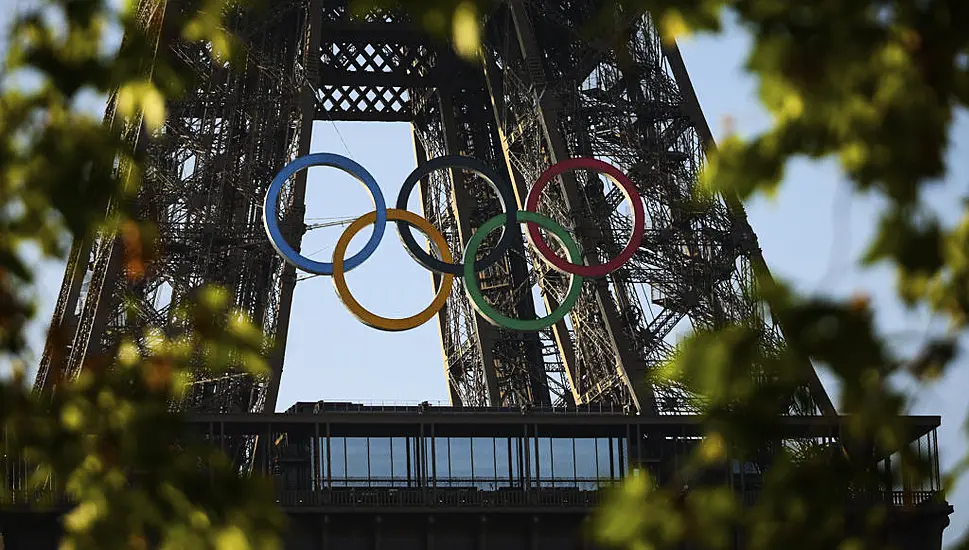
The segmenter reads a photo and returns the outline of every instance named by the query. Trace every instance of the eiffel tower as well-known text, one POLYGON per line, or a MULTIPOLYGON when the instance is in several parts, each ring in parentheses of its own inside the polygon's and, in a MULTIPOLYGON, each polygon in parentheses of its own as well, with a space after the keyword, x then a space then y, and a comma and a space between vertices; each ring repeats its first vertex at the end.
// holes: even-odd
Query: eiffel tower
MULTIPOLYGON (((659 483, 681 482, 674 465, 704 437, 697 416, 703 397, 651 374, 672 355, 684 330, 716 328, 739 322, 759 329, 767 353, 784 347, 783 333, 756 296, 754 273, 767 268, 737 197, 721 196, 699 203, 694 198, 705 156, 715 145, 676 45, 663 41, 650 14, 628 12, 607 0, 501 0, 486 13, 480 55, 469 62, 423 29, 405 10, 374 8, 360 14, 343 0, 276 0, 264 11, 232 14, 226 25, 244 47, 239 64, 217 62, 210 46, 183 41, 165 21, 188 11, 193 0, 140 0, 140 17, 163 60, 194 75, 185 95, 170 103, 164 128, 150 134, 137 122, 122 129, 144 157, 144 184, 136 200, 138 214, 158 227, 158 252, 139 278, 128 277, 120 236, 103 232, 73 244, 34 390, 50 391, 94 362, 109 361, 122 335, 141 334, 146 326, 173 331, 173 310, 206 283, 222 286, 276 344, 266 349, 271 375, 213 376, 200 367, 186 402, 189 423, 240 461, 240 473, 275 477, 279 505, 292 516, 286 548, 591 548, 576 529, 600 501, 601 490, 645 470, 659 483), (642 198, 646 219, 645 237, 632 259, 606 277, 584 285, 575 307, 562 321, 541 332, 517 332, 496 328, 475 311, 458 280, 437 317, 451 407, 378 408, 346 403, 298 403, 275 415, 297 272, 270 245, 263 224, 263 202, 272 179, 289 162, 311 153, 310 132, 315 121, 410 121, 418 167, 447 154, 478 158, 511 187, 521 210, 532 186, 551 165, 572 158, 599 158, 628 175, 642 198)), ((622 191, 585 170, 561 174, 542 196, 538 210, 572 232, 588 265, 602 264, 622 251, 632 227, 622 191)), ((952 508, 942 500, 936 434, 939 417, 906 417, 913 445, 936 466, 923 486, 885 476, 878 488, 861 487, 859 496, 886 504, 897 521, 887 536, 907 548, 938 547, 952 508)), ((506 316, 527 320, 555 309, 566 294, 567 279, 541 262, 519 231, 501 260, 479 274, 484 298, 506 316)), ((422 215, 442 232, 455 259, 483 223, 503 208, 491 187, 477 174, 449 169, 432 171, 420 183, 422 215)), ((807 358, 800 388, 778 407, 791 431, 780 443, 802 441, 843 451, 842 422, 807 358)), ((748 503, 756 501, 771 459, 733 458, 696 482, 729 485, 748 503)), ((279 203, 279 224, 286 241, 297 250, 309 227, 304 220, 306 171, 298 171, 284 187, 279 203)), ((25 522, 0 510, 0 531, 11 548, 56 548, 59 526, 25 522)), ((891 456, 871 455, 871 467, 892 470, 891 456)), ((112 99, 105 119, 115 124, 112 99)), ((485 238, 482 256, 497 242, 485 238)))
MULTIPOLYGON (((76 374, 90 359, 110 352, 122 334, 137 334, 144 326, 168 327, 174 307, 200 285, 213 283, 234 291, 234 303, 262 326, 278 345, 267 350, 273 373, 267 380, 243 375, 215 379, 200 373, 187 404, 195 410, 225 413, 275 411, 296 273, 273 252, 262 227, 262 199, 273 176, 292 159, 308 154, 313 121, 410 121, 419 165, 442 155, 469 155, 483 161, 512 184, 521 207, 529 188, 549 165, 573 157, 598 157, 630 176, 644 200, 647 223, 644 241, 631 261, 596 284, 587 284, 569 317, 545 331, 524 334, 493 327, 472 309, 461 285, 456 284, 438 318, 452 406, 565 406, 607 404, 651 415, 693 412, 698 401, 684 387, 648 383, 648 373, 673 353, 677 327, 709 328, 737 321, 764 326, 767 346, 783 346, 781 332, 752 297, 754 267, 764 266, 755 237, 737 200, 725 196, 699 209, 692 199, 706 149, 715 146, 676 46, 662 41, 649 14, 625 12, 603 1, 508 0, 488 12, 480 63, 462 61, 447 44, 427 36, 403 11, 378 9, 356 16, 344 0, 293 0, 274 2, 269 13, 231 18, 228 25, 245 47, 243 64, 230 68, 214 61, 210 48, 163 35, 161 21, 189 3, 170 0, 144 0, 141 18, 169 60, 194 74, 193 87, 169 106, 169 120, 156 136, 133 132, 146 156, 145 183, 138 199, 139 213, 159 227, 159 254, 140 283, 130 283, 117 236, 106 234, 73 244, 35 386, 40 391, 76 374), (604 20, 615 33, 592 33, 587 22, 604 20)), ((602 263, 623 249, 631 227, 620 190, 603 184, 598 173, 564 173, 543 198, 540 210, 574 232, 588 265, 602 263)), ((445 234, 457 259, 477 225, 501 211, 497 197, 476 174, 440 169, 419 183, 424 216, 445 234)), ((564 296, 565 279, 536 260, 518 234, 508 254, 486 273, 485 297, 503 313, 526 320, 564 296), (539 305, 531 292, 541 289, 539 305)), ((296 249, 307 229, 303 220, 306 171, 294 177, 280 200, 281 228, 296 249)), ((811 365, 805 361, 805 391, 788 406, 791 414, 835 413, 811 365)))

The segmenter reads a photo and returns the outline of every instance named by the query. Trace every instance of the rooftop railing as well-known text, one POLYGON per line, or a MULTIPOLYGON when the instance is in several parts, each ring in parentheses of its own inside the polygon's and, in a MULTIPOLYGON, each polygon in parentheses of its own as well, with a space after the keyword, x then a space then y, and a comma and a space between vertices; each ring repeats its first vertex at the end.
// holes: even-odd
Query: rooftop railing
POLYGON ((529 405, 518 407, 482 407, 452 406, 449 402, 437 401, 356 401, 334 402, 326 401, 297 403, 280 414, 301 415, 325 412, 385 413, 392 412, 417 412, 433 409, 446 409, 448 413, 478 414, 520 412, 583 415, 594 414, 617 415, 634 415, 639 414, 632 409, 612 404, 594 404, 575 406, 529 405))

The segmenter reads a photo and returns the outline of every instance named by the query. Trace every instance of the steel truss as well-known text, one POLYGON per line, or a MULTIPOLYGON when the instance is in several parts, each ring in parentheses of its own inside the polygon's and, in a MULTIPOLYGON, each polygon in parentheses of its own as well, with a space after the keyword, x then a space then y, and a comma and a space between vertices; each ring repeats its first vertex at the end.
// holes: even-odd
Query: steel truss
MULTIPOLYGON (((135 280, 122 261, 122 250, 114 236, 101 237, 91 245, 75 245, 54 319, 79 318, 67 358, 60 358, 56 346, 48 344, 37 381, 39 387, 46 385, 51 369, 72 376, 93 358, 109 353, 123 335, 134 336, 153 326, 171 334, 180 330, 173 314, 178 305, 204 284, 217 284, 231 291, 236 305, 264 328, 268 339, 284 345, 295 275, 267 246, 261 227, 261 200, 277 168, 309 149, 309 132, 303 130, 314 115, 313 87, 303 85, 314 77, 305 70, 316 48, 306 5, 293 2, 277 6, 269 18, 235 17, 233 23, 246 43, 245 62, 230 71, 226 63, 214 60, 211 48, 163 35, 160 53, 171 64, 189 69, 194 78, 184 96, 170 104, 167 124, 150 138, 144 163, 144 180, 135 213, 158 226, 157 255, 143 279, 135 280)), ((262 411, 267 398, 274 403, 274 384, 242 374, 212 377, 201 366, 187 404, 190 408, 222 413, 262 411)), ((299 178, 281 202, 285 229, 292 240, 300 239, 304 180, 299 178)), ((190 6, 187 2, 162 1, 142 19, 147 29, 161 29, 164 18, 190 6)), ((276 370, 281 368, 283 354, 266 346, 276 370)))
MULTIPOLYGON (((274 174, 293 158, 308 153, 313 120, 411 121, 418 164, 446 154, 471 155, 487 163, 512 183, 521 207, 531 185, 550 164, 569 157, 594 156, 617 166, 633 179, 647 206, 647 236, 632 262, 603 280, 586 284, 579 302, 567 319, 542 334, 521 334, 495 328, 476 314, 457 283, 438 319, 451 402, 463 406, 577 405, 607 403, 648 414, 683 414, 695 410, 699 399, 677 385, 649 383, 649 373, 673 353, 677 326, 714 327, 737 321, 766 327, 765 347, 775 349, 783 343, 768 314, 753 299, 752 261, 760 261, 756 238, 739 211, 721 199, 700 205, 691 199, 704 154, 703 122, 680 60, 663 47, 649 16, 609 12, 620 31, 607 43, 588 38, 584 24, 602 15, 606 3, 587 0, 566 2, 506 0, 489 17, 482 65, 459 61, 447 46, 428 38, 403 12, 377 9, 352 15, 344 0, 292 0, 274 3, 270 12, 232 16, 229 27, 245 46, 245 62, 237 68, 213 60, 211 49, 159 34, 164 54, 196 75, 188 94, 169 105, 170 118, 162 130, 142 141, 147 161, 137 214, 159 226, 159 255, 139 281, 129 278, 115 235, 74 244, 36 387, 51 388, 61 376, 73 376, 88 362, 111 351, 122 335, 138 335, 149 325, 174 333, 173 309, 203 284, 214 283, 231 290, 236 305, 264 328, 273 375, 261 381, 244 374, 214 378, 200 366, 188 408, 215 413, 258 412, 275 408, 296 273, 270 247, 261 225, 261 201, 274 174)), ((573 231, 590 264, 604 261, 622 248, 631 228, 622 193, 587 173, 566 174, 546 192, 540 209, 573 231)), ((525 319, 555 308, 569 281, 527 252, 520 231, 505 259, 479 275, 487 298, 504 313, 525 319)), ((420 186, 423 214, 444 233, 457 258, 475 229, 500 211, 497 198, 478 176, 449 170, 432 173, 420 186)), ((303 223, 305 176, 303 171, 283 190, 281 227, 297 250, 307 226, 303 223)), ((146 27, 159 30, 166 10, 185 9, 188 1, 144 0, 146 27)), ((816 414, 816 404, 791 400, 789 413, 816 414)), ((818 383, 811 390, 815 402, 829 403, 818 383)), ((498 241, 498 231, 484 242, 482 257, 498 241)))
MULTIPOLYGON (((681 90, 690 84, 674 77, 678 55, 670 56, 649 16, 605 9, 611 3, 581 0, 567 2, 508 0, 491 19, 487 38, 486 71, 504 148, 521 202, 540 173, 553 163, 571 157, 589 156, 603 159, 629 175, 644 198, 647 215, 647 235, 634 260, 587 291, 571 314, 569 326, 556 326, 556 337, 576 404, 608 400, 658 414, 695 412, 698 399, 674 384, 647 384, 647 374, 673 353, 670 336, 680 322, 687 320, 696 328, 713 328, 737 321, 763 327, 768 350, 781 346, 781 336, 767 312, 753 299, 754 279, 750 260, 760 258, 756 238, 740 212, 721 199, 699 203, 694 192, 704 153, 699 105, 681 90), (591 37, 587 23, 605 15, 612 19, 612 31, 591 37)), ((559 188, 545 192, 542 211, 575 230, 590 264, 604 262, 623 249, 631 224, 621 207, 624 197, 617 187, 607 188, 597 175, 564 174, 559 188)), ((788 412, 814 414, 819 407, 802 399, 789 402, 788 412)), ((829 403, 818 383, 818 402, 829 403)), ((559 281, 543 280, 541 286, 554 288, 559 281)), ((813 369, 807 379, 816 379, 813 369)))

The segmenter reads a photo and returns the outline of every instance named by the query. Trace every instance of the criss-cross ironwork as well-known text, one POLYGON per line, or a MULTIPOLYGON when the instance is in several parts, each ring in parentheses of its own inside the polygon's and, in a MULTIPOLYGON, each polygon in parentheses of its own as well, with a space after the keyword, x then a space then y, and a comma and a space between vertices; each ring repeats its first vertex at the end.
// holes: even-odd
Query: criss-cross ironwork
MULTIPOLYGON (((600 0, 505 0, 488 14, 480 60, 460 60, 447 44, 430 37, 402 11, 375 9, 363 14, 350 11, 345 0, 289 0, 258 12, 230 16, 228 26, 244 46, 243 63, 232 67, 214 60, 210 48, 157 32, 161 55, 195 74, 192 88, 169 105, 170 118, 161 131, 140 137, 145 159, 145 184, 138 199, 139 214, 159 227, 159 252, 142 279, 128 278, 117 237, 108 234, 74 245, 55 314, 52 333, 36 382, 41 389, 77 373, 92 358, 108 354, 123 334, 139 334, 146 325, 172 330, 172 308, 205 283, 221 284, 277 345, 266 349, 273 375, 261 381, 246 375, 212 377, 201 368, 186 406, 211 413, 254 412, 275 409, 296 273, 275 254, 262 228, 262 199, 274 175, 292 159, 308 153, 313 120, 411 121, 418 164, 443 155, 468 155, 484 161, 513 184, 520 209, 531 186, 548 166, 571 157, 595 157, 620 168, 634 183, 646 206, 646 233, 638 252, 624 267, 584 289, 572 313, 547 331, 523 334, 494 327, 478 316, 458 283, 438 316, 451 403, 464 406, 568 406, 605 403, 649 415, 688 414, 702 404, 702 398, 675 384, 651 382, 650 372, 671 355, 683 330, 743 322, 763 328, 765 349, 778 349, 784 342, 769 314, 753 298, 753 267, 762 263, 756 239, 736 202, 723 197, 698 204, 693 193, 710 136, 676 47, 663 43, 649 14, 629 13, 600 0), (612 32, 596 32, 589 23, 611 20, 612 32)), ((602 263, 624 247, 631 225, 623 194, 595 174, 581 171, 565 173, 544 191, 538 210, 574 233, 589 263, 602 263)), ((524 319, 555 308, 569 280, 526 252, 523 235, 517 235, 506 257, 480 275, 484 297, 502 313, 524 319)), ((440 230, 458 255, 477 227, 501 210, 493 191, 476 174, 442 169, 421 182, 422 215, 440 230)), ((297 250, 307 227, 303 220, 305 175, 302 171, 284 189, 280 203, 281 230, 297 250)), ((792 415, 834 412, 808 363, 805 388, 781 407, 792 415)), ((175 0, 143 1, 143 23, 162 30, 161 20, 185 4, 175 0)), ((483 242, 482 255, 495 243, 497 234, 483 242)))

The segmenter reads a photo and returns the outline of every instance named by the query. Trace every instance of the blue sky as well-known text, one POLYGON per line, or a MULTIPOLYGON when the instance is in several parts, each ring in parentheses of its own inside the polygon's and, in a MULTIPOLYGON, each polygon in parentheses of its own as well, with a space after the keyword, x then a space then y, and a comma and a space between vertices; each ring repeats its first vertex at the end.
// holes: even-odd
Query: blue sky
MULTIPOLYGON (((757 199, 748 204, 748 214, 772 273, 804 292, 840 297, 862 292, 871 295, 878 311, 877 322, 900 350, 916 350, 929 332, 942 326, 923 312, 908 312, 894 297, 892 272, 885 268, 862 271, 854 263, 871 237, 880 203, 874 198, 854 195, 833 162, 793 161, 788 169, 784 184, 774 199, 757 199)), ((297 284, 278 410, 300 400, 339 400, 413 402, 424 400, 443 401, 447 399, 437 325, 433 321, 409 332, 381 333, 358 323, 343 309, 328 278, 314 277, 297 284)), ((750 41, 742 30, 730 26, 723 35, 695 37, 680 43, 699 100, 716 136, 723 137, 727 115, 740 134, 751 135, 767 127, 771 121, 759 105, 754 81, 741 70, 750 41)), ((370 170, 380 184, 389 203, 393 203, 401 183, 416 164, 410 129, 406 124, 334 123, 318 122, 314 128, 312 151, 346 154, 370 170)), ((391 229, 372 258, 346 277, 358 301, 381 315, 403 316, 422 310, 432 298, 429 274, 408 256, 391 229)), ((966 438, 962 423, 966 415, 969 374, 965 356, 944 380, 919 391, 911 413, 943 416, 940 438, 943 469, 966 451, 966 438)), ((352 218, 372 209, 363 187, 330 169, 311 169, 308 185, 307 218, 352 218)), ((948 221, 959 215, 958 192, 965 193, 969 179, 969 114, 962 112, 954 129, 948 178, 930 198, 948 221)), ((54 262, 42 265, 38 280, 41 320, 31 329, 32 341, 39 356, 44 331, 60 285, 62 264, 54 262)), ((948 543, 963 531, 969 517, 969 486, 961 486, 948 498, 957 508, 945 538, 948 543)), ((303 253, 328 262, 339 230, 318 230, 304 241, 303 253)), ((352 243, 350 253, 361 246, 370 233, 364 229, 352 243)), ((1 11, 0 27, 6 27, 12 11, 1 11)), ((411 200, 411 210, 419 212, 416 192, 411 200)))

